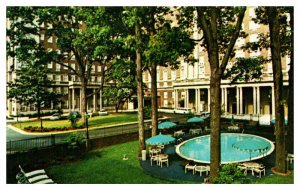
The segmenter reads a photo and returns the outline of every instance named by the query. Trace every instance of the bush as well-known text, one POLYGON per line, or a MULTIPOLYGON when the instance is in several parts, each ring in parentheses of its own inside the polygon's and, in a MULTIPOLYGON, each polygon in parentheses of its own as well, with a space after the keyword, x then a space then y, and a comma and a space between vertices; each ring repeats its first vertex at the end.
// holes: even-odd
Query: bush
POLYGON ((249 180, 243 172, 239 169, 237 164, 226 164, 222 166, 221 167, 219 172, 218 170, 219 177, 214 179, 209 180, 213 183, 218 184, 230 184, 234 183, 235 184, 248 183, 249 181, 249 180))
POLYGON ((77 122, 81 117, 80 113, 77 111, 72 111, 74 112, 70 112, 68 116, 68 120, 71 122, 71 126, 72 128, 76 128, 77 124, 77 122))
POLYGON ((146 108, 145 106, 143 110, 144 112, 144 119, 148 119, 151 118, 151 107, 150 106, 146 106, 146 108))
POLYGON ((68 145, 68 148, 73 149, 79 148, 80 146, 84 144, 86 140, 83 135, 77 132, 72 132, 65 140, 65 141, 68 145))

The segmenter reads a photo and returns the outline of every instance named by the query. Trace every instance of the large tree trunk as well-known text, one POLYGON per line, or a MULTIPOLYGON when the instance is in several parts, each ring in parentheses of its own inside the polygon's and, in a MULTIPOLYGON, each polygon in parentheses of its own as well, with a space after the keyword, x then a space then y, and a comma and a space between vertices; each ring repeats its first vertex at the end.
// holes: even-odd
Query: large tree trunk
POLYGON ((211 141, 210 148, 210 159, 211 165, 210 163, 211 170, 210 177, 213 179, 218 177, 218 171, 220 166, 221 160, 221 155, 220 124, 220 89, 221 77, 217 74, 215 73, 218 73, 218 69, 214 68, 211 67, 212 70, 210 80, 210 101, 211 99, 210 105, 211 117, 210 122, 211 132, 210 143, 211 141))
POLYGON ((142 59, 141 50, 139 46, 140 40, 141 42, 141 37, 140 26, 138 22, 137 22, 135 26, 135 32, 137 40, 138 46, 136 50, 136 61, 137 69, 136 67, 137 83, 137 88, 138 108, 138 122, 139 140, 139 144, 138 157, 141 157, 141 151, 146 149, 145 148, 144 131, 144 122, 143 103, 143 90, 142 71, 142 59))
POLYGON ((87 87, 87 81, 83 76, 81 79, 81 108, 80 113, 81 111, 83 125, 86 129, 86 139, 87 139, 86 143, 86 147, 89 148, 89 136, 88 121, 86 120, 88 120, 87 116, 88 118, 87 111, 87 91, 86 93, 87 87))
POLYGON ((271 54, 272 56, 273 76, 275 92, 275 117, 276 121, 275 125, 276 145, 276 161, 275 165, 276 171, 282 173, 286 173, 286 159, 285 136, 284 115, 283 90, 283 81, 282 72, 281 57, 280 38, 278 16, 277 7, 267 7, 270 33, 271 54))
POLYGON ((293 42, 294 36, 294 10, 292 6, 289 11, 290 13, 290 17, 291 37, 291 48, 290 63, 289 78, 288 97, 288 101, 287 99, 288 105, 288 124, 287 143, 286 150, 287 148, 288 153, 294 153, 294 40, 293 42))
POLYGON ((158 113, 157 108, 158 110, 157 103, 157 66, 154 62, 151 66, 151 100, 151 109, 152 115, 151 113, 152 121, 152 136, 158 135, 157 134, 158 116, 158 113))

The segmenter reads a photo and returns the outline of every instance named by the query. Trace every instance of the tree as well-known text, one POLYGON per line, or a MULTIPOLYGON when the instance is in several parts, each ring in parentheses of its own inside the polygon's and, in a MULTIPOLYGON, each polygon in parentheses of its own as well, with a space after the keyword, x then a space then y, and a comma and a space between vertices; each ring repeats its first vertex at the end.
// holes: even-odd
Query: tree
POLYGON ((278 20, 279 18, 277 7, 267 7, 266 9, 268 18, 270 34, 270 42, 272 62, 273 72, 273 77, 275 92, 275 117, 276 121, 275 125, 276 143, 276 161, 275 165, 276 171, 282 173, 286 173, 286 160, 285 135, 284 116, 284 112, 283 89, 283 78, 282 73, 281 54, 280 31, 280 24, 278 20))
MULTIPOLYGON (((57 46, 59 50, 51 50, 54 62, 68 69, 80 79, 81 85, 81 114, 85 115, 87 111, 87 98, 94 94, 87 94, 87 86, 91 78, 92 67, 96 64, 101 65, 101 70, 102 74, 101 79, 101 84, 99 90, 94 93, 98 93, 103 87, 104 83, 105 67, 109 68, 111 65, 111 61, 117 57, 116 49, 120 47, 118 33, 111 23, 118 23, 120 19, 117 15, 120 14, 120 8, 92 7, 53 7, 49 8, 39 8, 37 12, 39 23, 43 23, 47 25, 46 34, 49 36, 55 36, 57 39, 57 46), (70 61, 74 57, 77 70, 71 66, 70 61)), ((86 128, 87 144, 89 139, 88 126, 86 121, 86 117, 83 117, 83 123, 86 128)))
POLYGON ((287 148, 291 152, 293 152, 294 136, 293 107, 293 90, 294 86, 293 77, 293 67, 294 63, 293 48, 293 7, 259 7, 255 9, 257 17, 254 21, 258 23, 268 25, 269 27, 269 33, 261 34, 258 43, 247 44, 252 49, 259 47, 268 49, 271 48, 271 58, 273 71, 273 77, 275 92, 275 116, 276 122, 275 126, 276 144, 276 162, 275 167, 277 172, 286 173, 286 165, 285 161, 287 148), (283 98, 283 77, 281 63, 281 58, 288 55, 291 59, 290 64, 289 76, 288 105, 288 129, 287 132, 283 123, 284 111, 283 106, 285 101, 283 98), (290 21, 288 23, 288 16, 290 17, 290 21), (288 136, 285 137, 286 132, 288 136), (288 146, 286 148, 286 142, 288 146))
POLYGON ((44 64, 42 64, 39 62, 28 62, 30 63, 23 62, 19 70, 16 71, 18 78, 14 81, 8 82, 9 91, 8 92, 8 98, 15 98, 21 104, 29 106, 35 106, 37 110, 37 116, 41 123, 41 129, 43 128, 42 124, 41 113, 41 109, 46 106, 50 105, 51 101, 55 103, 59 101, 58 100, 59 95, 54 92, 49 92, 49 87, 51 87, 52 82, 47 77, 47 70, 44 64))
POLYGON ((114 81, 114 84, 113 84, 106 88, 104 88, 104 96, 109 97, 110 97, 112 101, 116 102, 116 112, 118 112, 118 109, 133 96, 133 95, 137 93, 137 85, 135 76, 136 74, 136 70, 135 63, 132 61, 124 58, 122 59, 118 59, 113 63, 111 68, 107 75, 107 80, 110 81, 114 81))
POLYGON ((240 35, 241 27, 246 8, 247 7, 189 7, 183 9, 181 23, 190 26, 194 23, 202 30, 203 34, 201 41, 202 45, 206 48, 209 60, 211 73, 210 74, 210 104, 211 116, 210 125, 211 129, 210 162, 211 171, 210 176, 213 180, 218 177, 218 171, 220 167, 220 101, 220 90, 221 78, 227 65, 228 61, 232 56, 232 52, 234 51, 234 46, 237 39, 240 35))
POLYGON ((167 8, 155 7, 157 8, 150 8, 149 18, 150 22, 147 31, 148 29, 149 40, 146 48, 144 52, 144 60, 151 77, 151 96, 152 136, 157 135, 157 124, 158 120, 157 105, 157 66, 159 65, 165 67, 169 66, 174 69, 177 69, 180 62, 180 58, 184 59, 186 62, 191 63, 193 60, 189 57, 195 45, 194 41, 190 38, 188 33, 177 26, 171 26, 171 19, 166 19, 168 14, 173 14, 173 11, 171 11, 167 8))
POLYGON ((41 127, 42 129, 41 108, 50 104, 51 100, 55 103, 60 95, 48 90, 52 83, 47 76, 48 71, 47 66, 51 59, 50 54, 46 51, 44 47, 40 42, 40 29, 36 22, 36 18, 34 13, 35 9, 31 7, 8 7, 7 12, 7 17, 9 20, 9 28, 7 28, 7 55, 13 57, 14 60, 20 60, 21 66, 16 72, 18 77, 13 81, 8 83, 9 90, 8 93, 8 97, 13 98, 19 101, 19 103, 27 105, 34 105, 37 109, 37 113, 38 117, 41 121, 41 127))

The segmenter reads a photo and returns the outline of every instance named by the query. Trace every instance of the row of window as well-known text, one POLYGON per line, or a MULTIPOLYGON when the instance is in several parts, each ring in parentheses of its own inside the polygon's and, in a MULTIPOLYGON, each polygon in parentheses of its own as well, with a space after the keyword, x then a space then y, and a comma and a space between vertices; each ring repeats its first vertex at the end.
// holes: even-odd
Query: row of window
MULTIPOLYGON (((74 76, 72 76, 68 77, 70 76, 66 74, 61 75, 59 74, 48 74, 47 77, 48 75, 48 79, 53 80, 58 82, 61 81, 65 82, 72 81, 79 81, 78 77, 74 76)), ((90 82, 101 82, 101 76, 95 77, 97 76, 91 76, 90 82)))
MULTIPOLYGON (((58 71, 64 70, 68 70, 68 68, 60 65, 61 64, 55 64, 52 62, 50 63, 48 63, 48 67, 49 69, 53 69, 54 65, 55 66, 55 70, 58 71)), ((75 70, 76 70, 76 65, 75 63, 71 63, 69 66, 75 70)), ((94 64, 91 68, 91 72, 94 73, 95 71, 96 66, 94 64)), ((97 72, 101 72, 101 66, 97 66, 97 72)), ((67 64, 66 62, 65 64, 67 64)))

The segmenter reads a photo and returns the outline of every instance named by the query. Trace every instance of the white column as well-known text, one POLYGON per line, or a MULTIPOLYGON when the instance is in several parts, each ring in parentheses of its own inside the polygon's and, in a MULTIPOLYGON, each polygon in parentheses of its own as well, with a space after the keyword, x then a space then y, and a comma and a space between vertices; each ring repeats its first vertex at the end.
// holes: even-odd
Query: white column
POLYGON ((8 99, 7 104, 8 102, 8 114, 11 115, 12 115, 12 99, 8 99))
POLYGON ((200 104, 201 106, 201 89, 198 89, 198 108, 199 112, 203 111, 203 106, 201 110, 200 108, 201 108, 200 104))
POLYGON ((253 114, 254 114, 258 113, 256 112, 257 108, 257 103, 256 105, 257 101, 257 98, 256 87, 253 87, 253 114))
POLYGON ((75 88, 73 88, 72 91, 72 110, 76 109, 75 108, 75 88))
POLYGON ((224 95, 224 88, 221 88, 221 107, 222 111, 224 107, 223 108, 224 104, 224 98, 225 100, 224 95))
POLYGON ((228 107, 227 102, 227 89, 225 86, 224 90, 225 96, 225 105, 224 110, 225 108, 224 112, 225 110, 225 114, 227 114, 227 105, 228 107))
POLYGON ((95 89, 93 89, 93 94, 94 92, 93 99, 93 110, 95 113, 97 105, 97 100, 96 102, 97 98, 96 93, 95 94, 95 89))
POLYGON ((243 90, 241 86, 240 88, 240 99, 239 97, 240 103, 240 114, 243 114, 243 90))
POLYGON ((240 112, 240 100, 239 91, 239 87, 237 87, 236 90, 236 100, 237 114, 241 113, 240 112))
POLYGON ((195 89, 195 112, 198 112, 199 111, 198 106, 199 102, 198 104, 198 89, 195 89))
POLYGON ((53 101, 51 99, 51 105, 50 109, 53 110, 53 101))
POLYGON ((174 89, 174 108, 177 108, 178 106, 178 90, 176 89, 174 89))
POLYGON ((99 99, 100 103, 99 101, 100 105, 100 112, 102 109, 102 90, 100 90, 99 95, 100 101, 99 99))
POLYGON ((82 95, 82 91, 83 90, 79 89, 80 91, 79 104, 79 110, 81 113, 81 109, 82 95))
POLYGON ((272 88, 272 118, 275 118, 275 90, 273 85, 272 88))
POLYGON ((257 114, 260 114, 260 87, 257 87, 257 114))
POLYGON ((185 107, 188 108, 189 106, 189 91, 190 90, 186 89, 186 103, 185 107))
POLYGON ((208 88, 208 112, 210 112, 210 88, 208 88))

